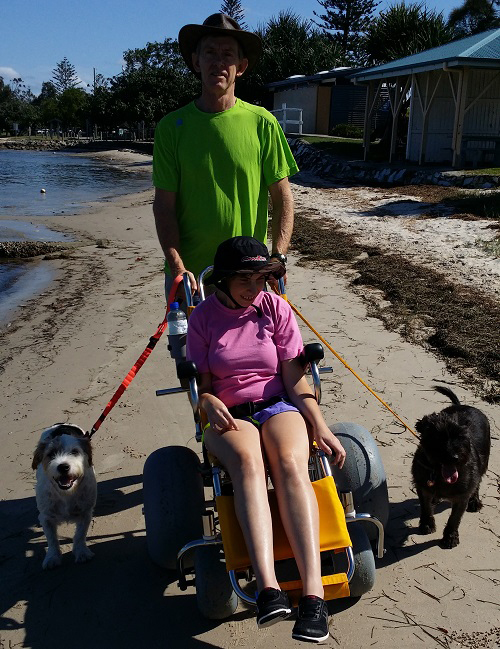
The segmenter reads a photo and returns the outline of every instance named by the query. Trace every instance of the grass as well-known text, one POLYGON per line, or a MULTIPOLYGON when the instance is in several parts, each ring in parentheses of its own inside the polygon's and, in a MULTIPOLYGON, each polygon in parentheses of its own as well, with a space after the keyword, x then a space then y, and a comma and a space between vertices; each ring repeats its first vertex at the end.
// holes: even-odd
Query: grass
POLYGON ((492 168, 484 168, 470 169, 466 170, 467 175, 485 175, 500 176, 500 168, 498 167, 494 167, 492 168))
POLYGON ((10 141, 21 141, 19 142, 28 141, 49 141, 65 139, 60 136, 55 134, 51 136, 47 135, 30 135, 32 136, 24 135, 12 136, 4 135, 0 135, 0 137, 7 139, 10 141))
MULTIPOLYGON (((312 145, 315 149, 344 160, 363 160, 364 154, 362 139, 354 138, 311 136, 301 136, 302 140, 312 145)), ((379 141, 371 142, 367 160, 371 161, 388 163, 388 151, 387 144, 381 144, 379 141)))
MULTIPOLYGON (((364 156, 363 146, 361 138, 350 138, 307 135, 299 138, 310 144, 319 151, 347 160, 363 160, 364 156)), ((370 147, 367 160, 371 161, 388 163, 389 153, 387 143, 381 145, 380 141, 370 142, 370 147)), ((468 169, 463 171, 468 175, 485 175, 500 176, 500 168, 496 167, 476 169, 468 169)), ((415 163, 404 162, 406 164, 414 166, 415 163)), ((401 164, 402 160, 397 163, 401 164)))

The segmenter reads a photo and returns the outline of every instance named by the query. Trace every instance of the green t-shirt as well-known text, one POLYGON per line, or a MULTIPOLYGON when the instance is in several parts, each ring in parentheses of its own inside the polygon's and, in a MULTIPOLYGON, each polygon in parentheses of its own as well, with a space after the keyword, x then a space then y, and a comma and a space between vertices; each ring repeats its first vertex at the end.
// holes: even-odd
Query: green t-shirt
POLYGON ((196 108, 194 102, 165 116, 156 127, 153 163, 153 183, 155 187, 177 193, 176 206, 180 237, 180 253, 186 268, 197 276, 201 270, 212 264, 217 245, 230 237, 242 235, 253 236, 262 242, 266 241, 268 214, 268 185, 296 173, 298 169, 283 132, 275 117, 266 110, 237 99, 234 107, 219 113, 205 113, 196 108))

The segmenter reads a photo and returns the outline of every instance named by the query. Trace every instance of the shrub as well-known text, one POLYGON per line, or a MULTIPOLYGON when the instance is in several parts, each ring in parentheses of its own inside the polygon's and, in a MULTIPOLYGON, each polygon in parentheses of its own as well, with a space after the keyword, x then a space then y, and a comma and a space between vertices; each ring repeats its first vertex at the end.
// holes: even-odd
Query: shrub
POLYGON ((330 135, 334 136, 350 138, 363 138, 363 128, 353 125, 345 123, 341 123, 334 126, 330 131, 330 135))

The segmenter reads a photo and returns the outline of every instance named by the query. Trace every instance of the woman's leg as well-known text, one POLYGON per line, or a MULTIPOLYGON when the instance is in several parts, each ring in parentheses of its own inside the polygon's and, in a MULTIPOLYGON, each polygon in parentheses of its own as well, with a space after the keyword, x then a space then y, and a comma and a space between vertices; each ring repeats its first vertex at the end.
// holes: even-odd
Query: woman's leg
POLYGON ((246 421, 237 420, 238 430, 232 430, 220 433, 209 428, 205 431, 204 438, 207 449, 216 456, 228 471, 233 484, 236 514, 244 536, 256 579, 258 592, 268 587, 279 588, 275 575, 271 516, 268 502, 266 469, 264 463, 259 430, 252 424, 246 421))
POLYGON ((308 475, 309 441, 306 426, 302 415, 296 412, 285 412, 273 416, 262 425, 262 439, 270 469, 272 481, 276 492, 281 518, 296 560, 303 585, 303 595, 314 595, 322 598, 324 593, 321 578, 321 567, 319 545, 319 517, 317 501, 308 475))

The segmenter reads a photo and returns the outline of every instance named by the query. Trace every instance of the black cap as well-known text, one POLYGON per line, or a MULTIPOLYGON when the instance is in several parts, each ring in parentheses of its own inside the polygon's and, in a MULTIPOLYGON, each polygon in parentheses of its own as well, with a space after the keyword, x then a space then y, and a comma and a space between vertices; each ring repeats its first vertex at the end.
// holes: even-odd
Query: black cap
POLYGON ((237 236, 222 242, 218 247, 214 259, 214 267, 210 276, 204 283, 208 285, 215 284, 225 278, 238 274, 258 273, 273 275, 277 280, 285 274, 285 267, 279 260, 271 259, 267 248, 263 243, 252 237, 246 236, 237 236))

